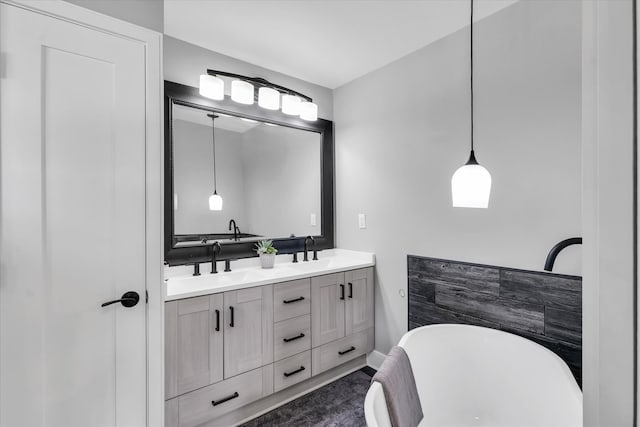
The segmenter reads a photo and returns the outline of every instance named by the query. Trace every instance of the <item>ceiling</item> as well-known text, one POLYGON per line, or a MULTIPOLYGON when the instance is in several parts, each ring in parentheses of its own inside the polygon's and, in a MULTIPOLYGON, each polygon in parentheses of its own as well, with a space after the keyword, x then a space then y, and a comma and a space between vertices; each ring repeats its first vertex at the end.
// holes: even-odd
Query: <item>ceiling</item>
MULTIPOLYGON (((469 0, 207 0, 164 0, 165 34, 229 56, 332 89, 340 86, 381 67, 466 26, 469 22, 469 0)), ((474 22, 513 4, 518 0, 475 0, 474 22)))

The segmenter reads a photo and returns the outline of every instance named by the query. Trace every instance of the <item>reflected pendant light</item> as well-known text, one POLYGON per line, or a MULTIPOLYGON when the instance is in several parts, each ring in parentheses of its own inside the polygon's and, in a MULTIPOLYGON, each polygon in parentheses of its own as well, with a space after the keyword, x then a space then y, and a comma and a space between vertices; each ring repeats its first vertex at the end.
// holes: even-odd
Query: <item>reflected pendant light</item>
POLYGON ((216 211, 222 211, 223 200, 221 196, 217 194, 216 179, 216 170, 217 172, 216 163, 215 135, 215 119, 219 117, 213 113, 206 115, 212 119, 212 125, 213 159, 213 176, 214 190, 213 194, 209 198, 209 210, 216 211))
POLYGON ((491 186, 491 175, 485 168, 478 163, 475 157, 474 146, 474 135, 473 74, 473 0, 470 0, 471 5, 470 42, 470 67, 471 71, 470 86, 471 114, 471 149, 469 158, 466 164, 457 169, 453 176, 451 181, 452 191, 452 201, 453 207, 479 208, 488 208, 491 186))

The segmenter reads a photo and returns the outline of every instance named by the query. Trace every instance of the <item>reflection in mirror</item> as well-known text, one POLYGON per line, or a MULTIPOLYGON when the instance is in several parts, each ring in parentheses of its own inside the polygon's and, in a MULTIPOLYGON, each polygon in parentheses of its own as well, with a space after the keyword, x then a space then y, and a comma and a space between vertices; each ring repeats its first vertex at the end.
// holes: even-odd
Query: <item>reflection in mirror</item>
POLYGON ((215 144, 217 193, 224 199, 223 210, 210 211, 208 201, 214 187, 212 124, 209 111, 173 104, 172 118, 173 176, 174 244, 188 240, 200 241, 203 237, 214 240, 233 237, 233 230, 229 230, 230 220, 234 220, 243 238, 258 238, 262 236, 272 238, 321 234, 321 135, 316 132, 251 120, 219 113, 215 121, 215 144))

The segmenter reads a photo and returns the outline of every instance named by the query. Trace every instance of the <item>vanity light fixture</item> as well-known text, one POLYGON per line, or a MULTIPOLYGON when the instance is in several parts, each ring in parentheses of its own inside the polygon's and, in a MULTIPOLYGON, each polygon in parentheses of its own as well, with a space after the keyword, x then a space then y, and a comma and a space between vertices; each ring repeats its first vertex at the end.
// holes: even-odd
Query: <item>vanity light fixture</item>
POLYGON ((214 114, 208 114, 206 115, 212 119, 212 134, 213 156, 213 176, 214 190, 213 194, 209 198, 209 210, 216 211, 221 211, 223 204, 223 200, 221 196, 217 194, 216 177, 216 170, 217 172, 216 163, 215 135, 215 119, 220 117, 214 114))
POLYGON ((256 99, 260 107, 270 110, 276 110, 281 109, 284 114, 298 116, 305 121, 316 121, 318 117, 318 107, 310 97, 285 87, 270 82, 263 78, 242 76, 238 74, 208 69, 206 74, 200 76, 200 94, 211 99, 220 100, 224 99, 224 82, 220 77, 229 77, 234 79, 231 83, 231 100, 247 105, 253 104, 256 99), (257 97, 255 92, 256 86, 258 90, 257 97))
POLYGON ((470 0, 471 5, 470 22, 470 68, 471 72, 470 85, 471 119, 471 147, 470 156, 466 164, 457 169, 451 180, 452 192, 452 201, 453 207, 479 208, 488 208, 491 186, 491 175, 487 170, 476 161, 474 150, 474 138, 473 79, 473 0, 470 0))

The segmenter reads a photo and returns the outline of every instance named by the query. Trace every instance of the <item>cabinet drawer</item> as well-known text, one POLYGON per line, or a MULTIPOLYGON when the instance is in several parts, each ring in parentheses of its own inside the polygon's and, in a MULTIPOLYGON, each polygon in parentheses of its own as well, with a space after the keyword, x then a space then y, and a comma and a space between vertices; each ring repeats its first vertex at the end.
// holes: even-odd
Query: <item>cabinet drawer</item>
POLYGON ((303 279, 274 285, 273 298, 274 296, 274 322, 278 322, 310 313, 310 279, 303 279))
POLYGON ((274 364, 274 391, 276 392, 307 379, 311 376, 311 351, 306 351, 306 352, 284 359, 274 364))
POLYGON ((213 419, 263 397, 263 378, 262 367, 231 378, 207 387, 194 391, 179 397, 178 409, 179 427, 185 427, 196 426, 213 419))
POLYGON ((323 345, 312 350, 312 375, 316 375, 362 355, 366 354, 373 349, 373 328, 369 329, 323 345))
POLYGON ((296 354, 311 348, 311 325, 310 314, 298 317, 279 322, 274 325, 274 360, 279 360, 296 354))

